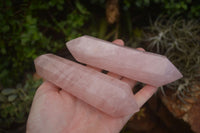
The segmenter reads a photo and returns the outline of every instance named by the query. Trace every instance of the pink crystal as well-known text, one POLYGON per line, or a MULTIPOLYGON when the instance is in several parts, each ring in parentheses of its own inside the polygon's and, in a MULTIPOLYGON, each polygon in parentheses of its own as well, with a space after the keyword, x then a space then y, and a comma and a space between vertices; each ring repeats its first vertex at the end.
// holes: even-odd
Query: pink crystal
POLYGON ((176 80, 182 77, 182 75, 172 63, 164 56, 148 52, 144 52, 133 49, 126 47, 117 45, 103 40, 88 36, 83 36, 70 41, 66 44, 71 53, 77 61, 96 67, 113 72, 128 78, 158 87, 167 84, 176 80))
POLYGON ((49 81, 80 99, 93 106, 105 113, 112 116, 117 117, 126 115, 131 114, 139 110, 139 108, 136 102, 133 94, 129 85, 124 82, 92 69, 82 65, 63 58, 57 56, 52 54, 47 54, 39 57, 34 61, 36 70, 39 75, 45 79, 49 81))

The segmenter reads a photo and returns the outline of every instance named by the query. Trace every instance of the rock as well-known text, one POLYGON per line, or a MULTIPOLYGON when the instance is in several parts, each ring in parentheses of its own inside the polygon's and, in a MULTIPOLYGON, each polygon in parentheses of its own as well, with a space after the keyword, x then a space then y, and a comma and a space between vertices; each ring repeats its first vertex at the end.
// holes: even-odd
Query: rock
POLYGON ((184 103, 179 100, 180 99, 169 97, 171 96, 162 96, 161 98, 163 102, 168 109, 175 117, 180 119, 183 120, 190 125, 192 130, 196 133, 200 133, 200 92, 200 86, 198 85, 193 86, 193 88, 189 89, 193 91, 192 96, 192 97, 183 98, 183 100, 186 102, 184 103))
MULTIPOLYGON (((167 132, 172 133, 170 132, 177 133, 181 132, 188 133, 193 133, 191 129, 190 128, 189 124, 185 122, 181 119, 177 117, 176 117, 170 112, 169 111, 163 103, 160 98, 161 94, 158 93, 156 97, 155 94, 148 102, 148 104, 150 108, 153 112, 151 115, 156 115, 156 117, 158 117, 159 122, 161 125, 159 126, 163 126, 163 130, 164 128, 166 133, 167 132)), ((158 131, 160 130, 155 130, 158 131)))
POLYGON ((200 98, 199 96, 198 101, 195 105, 194 103, 192 107, 188 112, 187 115, 188 121, 191 126, 192 130, 196 132, 194 133, 200 133, 200 98))

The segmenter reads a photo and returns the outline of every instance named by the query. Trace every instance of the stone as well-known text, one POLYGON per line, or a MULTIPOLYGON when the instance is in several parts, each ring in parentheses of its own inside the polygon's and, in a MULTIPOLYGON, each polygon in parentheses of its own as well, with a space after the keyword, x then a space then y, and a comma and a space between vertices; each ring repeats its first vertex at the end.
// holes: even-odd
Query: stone
POLYGON ((39 56, 34 62, 35 64, 36 71, 40 76, 73 95, 90 105, 111 116, 115 117, 119 117, 132 114, 140 110, 136 102, 135 98, 133 94, 130 86, 126 83, 118 79, 116 79, 105 74, 97 71, 85 66, 63 58, 57 56, 52 54, 47 54, 39 56))
POLYGON ((130 48, 122 46, 117 45, 113 43, 92 37, 88 36, 84 36, 77 38, 66 43, 67 47, 75 59, 80 62, 83 63, 112 72, 137 81, 157 87, 162 86, 169 83, 181 78, 183 76, 174 65, 164 56, 148 52, 145 52, 130 48))

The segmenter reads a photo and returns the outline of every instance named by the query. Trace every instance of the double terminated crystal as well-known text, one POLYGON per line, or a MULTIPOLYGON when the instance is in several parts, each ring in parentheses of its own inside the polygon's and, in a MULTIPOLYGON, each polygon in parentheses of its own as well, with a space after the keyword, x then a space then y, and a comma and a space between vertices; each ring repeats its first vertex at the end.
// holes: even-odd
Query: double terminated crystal
MULTIPOLYGON (((120 80, 111 77, 107 75, 87 67, 51 54, 47 54, 39 57, 35 60, 35 65, 37 73, 42 77, 63 89, 80 99, 100 110, 105 113, 112 116, 117 117, 126 115, 131 114, 139 110, 139 108, 131 91, 131 88, 125 83, 120 80)), ((128 78, 158 87, 176 80, 182 77, 181 73, 175 67, 166 57, 159 55, 147 52, 143 52, 125 47, 119 46, 112 43, 95 38, 87 36, 83 36, 73 40, 67 43, 68 48, 76 60, 83 63, 116 73, 128 78)))
POLYGON ((66 44, 68 48, 76 60, 83 63, 113 72, 128 78, 158 87, 167 84, 176 80, 182 77, 182 75, 172 63, 164 56, 148 52, 145 52, 121 46, 102 40, 93 37, 87 36, 83 36, 76 39, 70 41, 66 44))
POLYGON ((139 110, 139 108, 136 102, 132 93, 129 85, 119 80, 97 71, 87 67, 71 61, 51 54, 47 54, 39 57, 35 60, 35 65, 37 73, 42 77, 47 80, 51 82, 57 86, 65 90, 78 98, 95 107, 105 113, 112 116, 117 117, 127 115, 135 112, 139 110))

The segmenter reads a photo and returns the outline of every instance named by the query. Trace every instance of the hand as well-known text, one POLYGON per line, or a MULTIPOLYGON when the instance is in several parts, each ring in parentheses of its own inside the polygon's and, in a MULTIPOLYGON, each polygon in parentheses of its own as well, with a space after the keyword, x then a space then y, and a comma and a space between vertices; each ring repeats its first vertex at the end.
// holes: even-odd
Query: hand
MULTIPOLYGON (((27 124, 27 133, 118 133, 123 127, 133 114, 127 116, 116 118, 111 117, 82 101, 65 91, 57 87, 49 82, 45 81, 38 89, 36 92, 32 105, 27 124)), ((135 96, 137 103, 140 107, 158 90, 154 87, 149 85, 145 85, 135 96)), ((127 78, 123 78, 122 76, 109 72, 108 75, 119 79, 128 84, 133 88, 136 83, 136 81, 131 80, 127 78)), ((119 45, 124 45, 123 41, 118 39, 113 42, 119 45)), ((94 68, 90 66, 86 66, 98 71, 102 71, 100 69, 94 68)), ((139 48, 140 51, 144 49, 139 48)))

